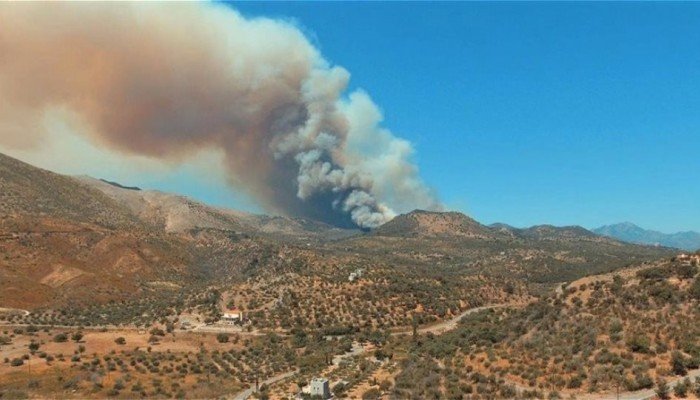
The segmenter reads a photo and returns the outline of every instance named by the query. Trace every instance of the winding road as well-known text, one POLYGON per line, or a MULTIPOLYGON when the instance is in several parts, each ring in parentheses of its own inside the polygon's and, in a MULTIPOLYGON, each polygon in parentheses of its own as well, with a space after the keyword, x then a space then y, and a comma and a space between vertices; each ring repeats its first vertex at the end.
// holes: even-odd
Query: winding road
MULTIPOLYGON (((461 319, 470 314, 490 309, 509 307, 514 307, 518 305, 504 303, 506 304, 499 304, 484 306, 468 309, 456 316, 448 320, 438 323, 417 328, 417 332, 420 334, 424 334, 431 333, 439 335, 448 331, 455 329, 461 320, 461 319)), ((412 329, 403 329, 403 330, 392 332, 391 335, 396 336, 412 334, 412 329)))

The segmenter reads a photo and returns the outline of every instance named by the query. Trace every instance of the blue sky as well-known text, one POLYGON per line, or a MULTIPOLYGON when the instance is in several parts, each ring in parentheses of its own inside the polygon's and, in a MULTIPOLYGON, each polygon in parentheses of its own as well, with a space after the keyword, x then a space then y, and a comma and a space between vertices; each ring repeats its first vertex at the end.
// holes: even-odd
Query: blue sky
POLYGON ((576 224, 588 227, 628 220, 645 227, 667 232, 700 228, 700 4, 656 3, 357 3, 234 3, 230 5, 248 16, 264 16, 294 20, 320 49, 326 59, 351 71, 351 88, 365 89, 385 113, 385 126, 415 144, 416 160, 426 181, 435 188, 448 208, 462 211, 485 223, 500 221, 519 226, 547 223, 559 225, 576 224))
MULTIPOLYGON (((385 128, 413 143, 422 178, 436 191, 447 209, 461 211, 484 223, 503 222, 520 227, 540 224, 596 226, 625 221, 663 232, 700 229, 700 3, 637 2, 604 3, 330 2, 243 2, 226 4, 249 17, 261 16, 289 21, 301 29, 326 60, 351 72, 349 92, 364 89, 383 110, 385 128)), ((168 162, 104 147, 82 127, 74 124, 57 109, 46 113, 41 123, 50 133, 37 148, 1 150, 36 165, 65 174, 86 174, 140 187, 184 194, 211 204, 263 213, 255 199, 247 195, 244 187, 228 185, 223 151, 203 149, 191 159, 168 162)))

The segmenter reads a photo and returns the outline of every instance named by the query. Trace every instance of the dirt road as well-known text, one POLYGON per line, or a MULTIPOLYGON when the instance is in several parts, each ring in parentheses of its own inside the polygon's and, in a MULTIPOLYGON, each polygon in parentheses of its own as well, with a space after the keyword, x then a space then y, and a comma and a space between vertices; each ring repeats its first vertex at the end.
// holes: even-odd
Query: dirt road
MULTIPOLYGON (((260 385, 270 385, 293 376, 298 372, 296 371, 290 371, 285 373, 277 375, 267 379, 260 383, 260 385)), ((254 392, 256 388, 252 387, 236 394, 233 398, 233 400, 247 400, 254 392)))
POLYGON ((25 316, 30 315, 30 311, 22 309, 0 307, 0 313, 4 313, 11 314, 15 313, 17 314, 21 314, 25 316))
MULTIPOLYGON (((57 325, 45 324, 31 324, 0 321, 0 326, 10 328, 20 328, 32 326, 41 329, 46 328, 72 330, 101 331, 142 331, 147 332, 146 329, 127 325, 121 326, 108 325, 98 326, 57 325)), ((173 332, 178 333, 195 333, 212 334, 225 333, 234 334, 242 336, 263 336, 269 333, 255 330, 249 332, 238 327, 230 327, 219 325, 211 325, 201 324, 189 329, 178 329, 173 332)), ((280 336, 290 336, 285 333, 274 333, 280 336)))
MULTIPOLYGON (((631 392, 622 392, 618 395, 614 393, 604 394, 594 394, 577 396, 576 399, 583 400, 651 400, 657 398, 654 388, 646 390, 631 392)), ((667 380, 668 385, 671 392, 675 386, 687 377, 693 382, 696 377, 700 377, 700 370, 695 370, 693 371, 689 371, 688 375, 684 377, 679 377, 667 380)))
MULTIPOLYGON (((421 327, 418 327, 417 332, 421 334, 432 333, 438 335, 456 328, 461 319, 470 314, 490 309, 506 307, 514 307, 517 305, 507 304, 499 304, 484 306, 468 309, 451 319, 438 323, 421 327)), ((412 334, 412 329, 404 329, 404 330, 392 332, 391 335, 394 336, 407 335, 412 334)))

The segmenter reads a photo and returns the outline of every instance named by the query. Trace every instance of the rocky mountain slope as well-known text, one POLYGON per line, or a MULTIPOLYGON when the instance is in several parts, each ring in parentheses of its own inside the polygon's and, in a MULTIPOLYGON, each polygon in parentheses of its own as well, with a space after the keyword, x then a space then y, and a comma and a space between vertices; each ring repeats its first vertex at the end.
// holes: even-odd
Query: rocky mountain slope
MULTIPOLYGON (((88 177, 70 177, 42 170, 0 153, 0 302, 1 306, 31 309, 45 307, 60 309, 69 305, 74 307, 160 296, 163 288, 176 288, 179 293, 200 291, 212 283, 234 279, 241 274, 254 273, 260 268, 273 266, 281 260, 275 255, 287 244, 306 247, 360 233, 355 230, 343 230, 319 222, 296 218, 256 215, 208 206, 182 196, 137 188, 88 177)), ((298 252, 294 246, 290 253, 298 252)))
POLYGON ((662 233, 657 231, 647 230, 629 222, 603 226, 592 231, 598 234, 615 238, 626 242, 653 245, 657 245, 693 251, 700 249, 700 233, 692 231, 680 232, 669 234, 662 233))
POLYGON ((7 307, 29 308, 50 305, 56 307, 124 299, 145 294, 148 283, 166 280, 176 285, 201 281, 207 274, 213 258, 203 252, 197 241, 186 235, 169 234, 133 211, 132 205, 123 199, 111 197, 94 187, 75 179, 40 169, 0 154, 0 269, 0 304, 7 307))
POLYGON ((214 207, 195 201, 184 196, 152 190, 138 190, 117 183, 85 176, 74 178, 87 186, 101 192, 109 198, 124 206, 142 223, 160 231, 168 233, 181 233, 196 229, 212 229, 233 231, 250 235, 267 235, 276 239, 331 239, 345 237, 360 231, 337 228, 324 223, 300 218, 293 218, 278 216, 257 215, 235 210, 214 207))
MULTIPOLYGON (((89 304, 157 295, 163 285, 183 291, 214 285, 234 285, 242 279, 258 279, 260 287, 266 287, 281 274, 290 273, 285 288, 298 280, 297 286, 312 288, 317 277, 336 282, 354 268, 374 269, 376 282, 366 288, 367 293, 399 294, 407 290, 422 299, 442 298, 442 304, 423 305, 439 309, 450 303, 454 313, 467 304, 478 304, 503 295, 505 288, 541 284, 544 288, 593 273, 610 271, 633 263, 667 256, 672 253, 663 248, 627 244, 593 234, 578 227, 539 226, 527 229, 485 226, 461 213, 416 211, 400 216, 371 232, 340 229, 318 222, 294 218, 255 215, 208 206, 182 196, 137 188, 87 177, 69 177, 45 171, 0 154, 0 246, 3 256, 0 260, 0 307, 59 307, 77 300, 89 304), (491 290, 476 300, 465 301, 463 290, 445 285, 446 275, 470 288, 478 281, 491 290)), ((381 296, 375 300, 378 305, 397 303, 381 296)), ((294 296, 309 297, 304 292, 294 296)), ((406 305, 396 304, 398 311, 406 305)))
POLYGON ((125 206, 94 189, 78 184, 70 177, 64 176, 37 168, 0 153, 0 210, 4 220, 18 217, 25 218, 53 218, 69 220, 73 223, 89 223, 105 228, 127 228, 137 226, 138 222, 125 206))

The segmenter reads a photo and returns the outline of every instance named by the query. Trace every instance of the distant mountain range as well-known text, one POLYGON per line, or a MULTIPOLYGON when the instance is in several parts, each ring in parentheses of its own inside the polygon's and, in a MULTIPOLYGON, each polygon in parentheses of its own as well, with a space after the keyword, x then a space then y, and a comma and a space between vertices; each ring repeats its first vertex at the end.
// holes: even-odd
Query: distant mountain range
POLYGON ((644 229, 630 222, 616 224, 603 226, 592 231, 598 234, 611 237, 624 241, 633 243, 666 246, 692 251, 700 249, 700 233, 692 231, 690 231, 667 234, 656 231, 644 229))

